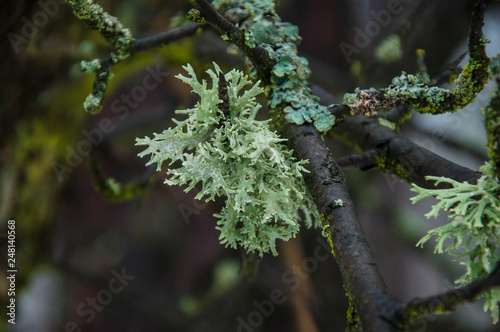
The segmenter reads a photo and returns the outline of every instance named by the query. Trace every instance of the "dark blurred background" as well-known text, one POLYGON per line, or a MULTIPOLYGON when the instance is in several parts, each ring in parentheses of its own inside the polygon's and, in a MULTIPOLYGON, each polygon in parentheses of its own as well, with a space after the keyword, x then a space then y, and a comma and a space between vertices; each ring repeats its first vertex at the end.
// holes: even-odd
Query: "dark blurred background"
MULTIPOLYGON (((210 31, 156 50, 141 53, 112 68, 113 75, 103 111, 95 117, 83 112, 82 103, 91 90, 93 76, 80 72, 79 61, 108 56, 110 49, 98 33, 87 30, 65 5, 50 1, 2 1, 0 14, 2 27, 0 111, 0 234, 6 234, 6 220, 16 219, 17 319, 15 327, 4 322, 4 312, 0 317, 0 330, 27 331, 345 331, 347 300, 338 268, 319 229, 303 229, 297 239, 279 245, 280 256, 265 255, 254 278, 242 276, 242 252, 219 245, 215 214, 221 209, 222 201, 208 204, 194 200, 195 192, 184 193, 181 188, 163 185, 164 173, 143 165, 147 161, 136 156, 143 148, 134 146, 136 137, 150 136, 172 125, 175 110, 192 106, 197 100, 188 87, 174 78, 189 61, 201 76, 214 60, 228 70, 236 66, 244 69, 242 57, 227 52, 227 44, 210 31), (124 202, 109 202, 94 189, 91 168, 96 166, 103 175, 123 184, 131 182, 148 185, 140 195, 124 202), (123 95, 137 95, 145 77, 155 70, 169 73, 158 80, 158 85, 128 104, 123 95), (93 145, 92 152, 85 148, 89 140, 93 145)), ((277 10, 283 20, 298 25, 303 40, 298 52, 308 58, 313 73, 310 81, 338 97, 357 88, 386 87, 400 71, 416 72, 416 49, 426 50, 426 62, 431 78, 437 75, 466 50, 468 23, 473 1, 453 0, 410 0, 392 1, 353 0, 317 1, 279 0, 277 10), (398 14, 391 14, 360 47, 357 34, 377 20, 373 13, 387 12, 389 3, 398 4, 398 14), (357 48, 347 56, 341 45, 357 48)), ((432 244, 419 249, 414 246, 427 230, 443 223, 446 219, 426 221, 424 215, 433 203, 429 200, 412 207, 410 186, 385 173, 347 170, 350 191, 391 293, 402 301, 452 288, 453 282, 464 270, 447 255, 432 255, 432 244)), ((477 169, 487 157, 480 109, 489 96, 486 90, 473 105, 455 115, 415 116, 400 131, 415 142, 462 165, 477 169)), ((191 8, 188 1, 129 0, 101 2, 105 10, 118 17, 138 38, 165 31, 191 8)), ((415 323, 411 331, 498 331, 480 303, 460 307, 453 315, 428 318, 415 323)), ((498 1, 488 1, 485 32, 492 42, 488 47, 489 56, 499 53, 500 10, 498 1)), ((7 303, 6 244, 1 238, 0 300, 4 309, 7 303)), ((356 152, 343 142, 327 137, 327 143, 337 158, 356 152)))

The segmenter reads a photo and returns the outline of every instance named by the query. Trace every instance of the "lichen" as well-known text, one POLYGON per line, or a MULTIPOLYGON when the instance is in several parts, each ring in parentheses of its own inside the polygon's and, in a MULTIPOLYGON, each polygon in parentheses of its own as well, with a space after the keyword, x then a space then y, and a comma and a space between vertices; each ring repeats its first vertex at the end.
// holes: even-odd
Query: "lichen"
POLYGON ((392 130, 396 130, 397 128, 397 124, 387 120, 387 119, 382 118, 378 118, 377 121, 379 124, 383 126, 392 130))
POLYGON ((169 185, 187 185, 185 192, 192 189, 201 182, 201 189, 196 199, 213 200, 217 197, 226 197, 226 204, 217 216, 221 243, 233 248, 241 247, 250 252, 256 252, 261 256, 268 251, 277 256, 276 240, 280 239, 285 241, 295 236, 299 228, 299 210, 303 211, 304 220, 306 227, 320 226, 320 219, 317 210, 307 189, 301 172, 307 172, 303 166, 307 161, 296 161, 292 155, 292 151, 282 144, 284 140, 269 129, 269 121, 255 121, 255 116, 260 107, 254 98, 263 91, 257 83, 247 90, 243 88, 252 83, 241 71, 233 70, 225 75, 229 104, 229 115, 219 108, 222 101, 218 88, 220 68, 214 63, 215 70, 207 71, 212 80, 211 88, 204 79, 200 84, 190 64, 184 67, 190 77, 179 75, 177 77, 192 87, 194 92, 200 96, 200 100, 193 108, 176 112, 188 115, 188 119, 181 121, 175 120, 176 126, 164 131, 153 138, 137 139, 137 145, 146 145, 147 149, 140 153, 141 157, 151 154, 151 158, 147 165, 156 163, 159 171, 164 161, 169 161, 169 166, 176 161, 183 163, 181 167, 167 170, 168 177, 165 183, 169 185))
POLYGON ((113 60, 118 62, 130 56, 130 51, 135 42, 129 30, 122 25, 117 18, 105 12, 101 6, 91 0, 67 0, 67 4, 71 6, 76 17, 81 20, 90 28, 99 32, 109 43, 115 47, 116 51, 112 53, 113 60))
POLYGON ((300 42, 301 38, 298 33, 298 27, 286 22, 282 22, 276 13, 274 1, 266 0, 217 0, 212 3, 215 8, 221 8, 225 6, 231 9, 225 14, 237 17, 241 20, 238 25, 245 30, 246 44, 251 47, 258 45, 266 49, 274 64, 270 77, 271 84, 268 88, 269 94, 269 106, 272 112, 278 110, 283 112, 286 119, 289 123, 302 124, 306 122, 313 123, 320 132, 327 132, 335 123, 335 117, 329 113, 327 107, 319 104, 319 100, 313 96, 307 84, 311 72, 306 58, 297 55, 297 46, 300 42))
MULTIPOLYGON (((387 111, 399 105, 406 105, 421 113, 440 114, 446 112, 453 112, 466 106, 472 102, 483 88, 490 74, 496 67, 491 67, 489 58, 484 53, 485 46, 488 41, 482 36, 475 45, 469 45, 470 57, 468 63, 454 82, 455 89, 446 89, 430 85, 429 76, 422 70, 426 67, 419 62, 419 71, 416 76, 403 72, 399 77, 395 77, 389 87, 381 89, 356 90, 355 93, 347 93, 344 97, 344 104, 352 108, 355 114, 375 115, 380 111, 387 111)), ((421 63, 423 58, 423 53, 418 54, 421 63)))
MULTIPOLYGON (((115 64, 129 57, 131 54, 132 49, 135 44, 135 40, 132 36, 130 31, 122 25, 118 19, 104 11, 102 7, 91 0, 67 0, 68 5, 72 7, 74 15, 81 20, 91 29, 98 31, 116 50, 110 54, 110 59, 111 63, 115 64)), ((99 59, 95 59, 90 61, 82 61, 81 64, 82 71, 96 74, 93 90, 86 99, 84 103, 84 109, 88 112, 94 114, 98 113, 102 107, 106 90, 111 74, 109 70, 109 64, 104 67, 99 59)))
POLYGON ((385 64, 390 64, 398 60, 402 57, 403 53, 400 36, 393 34, 384 39, 377 47, 374 54, 376 59, 381 62, 385 64))
MULTIPOLYGON (((463 183, 444 177, 427 176, 426 179, 436 181, 435 185, 445 182, 452 187, 448 189, 427 189, 415 186, 411 189, 419 194, 411 199, 415 203, 427 197, 435 197, 438 201, 426 215, 427 218, 437 217, 441 210, 448 211, 450 222, 445 225, 431 230, 416 244, 421 246, 435 235, 436 239, 435 253, 447 252, 459 258, 469 258, 461 263, 466 266, 466 272, 455 282, 461 286, 466 285, 492 272, 500 258, 498 250, 500 230, 500 186, 493 167, 489 162, 480 168, 483 175, 475 184, 463 183), (451 244, 444 245, 447 239, 454 240, 451 244)), ((500 301, 500 291, 493 289, 482 294, 486 297, 485 310, 490 310, 494 321, 498 322, 498 301, 500 301)))
POLYGON ((186 18, 190 20, 191 21, 199 23, 205 23, 205 19, 201 14, 199 10, 195 9, 190 9, 186 15, 186 18))

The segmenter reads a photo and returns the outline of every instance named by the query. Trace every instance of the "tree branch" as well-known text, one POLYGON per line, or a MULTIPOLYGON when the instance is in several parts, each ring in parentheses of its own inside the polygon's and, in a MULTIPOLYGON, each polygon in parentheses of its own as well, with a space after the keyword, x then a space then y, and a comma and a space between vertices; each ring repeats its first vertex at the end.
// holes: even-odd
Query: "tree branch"
POLYGON ((366 170, 377 166, 377 162, 381 155, 381 150, 375 149, 371 149, 373 150, 368 150, 360 154, 355 154, 339 158, 336 159, 337 163, 343 170, 348 169, 354 168, 358 168, 362 170, 366 170))
MULTIPOLYGON (((284 122, 286 136, 298 159, 309 161, 306 167, 309 172, 303 176, 324 222, 329 228, 329 237, 335 259, 339 265, 348 295, 356 311, 361 327, 365 331, 395 331, 399 329, 397 325, 402 319, 396 315, 401 304, 389 295, 364 232, 361 226, 352 201, 349 195, 344 175, 330 152, 326 147, 318 130, 311 124, 297 125, 284 122)), ((478 178, 477 173, 452 163, 425 149, 419 147, 385 127, 378 124, 377 119, 367 119, 363 117, 357 117, 346 122, 340 130, 351 139, 355 141, 366 150, 383 151, 384 160, 393 161, 394 170, 399 162, 411 180, 426 186, 424 176, 435 174, 456 178, 470 178, 474 180, 478 178), (432 158, 432 165, 425 162, 432 158), (447 171, 451 164, 453 172, 447 171)), ((245 36, 243 32, 217 12, 206 0, 194 0, 208 23, 215 27, 219 33, 241 48, 251 60, 261 79, 269 86, 270 76, 273 62, 264 48, 261 53, 255 51, 259 46, 251 47, 245 44, 245 36)), ((329 112, 344 115, 346 106, 339 105, 329 109, 329 112)), ((275 113, 272 118, 283 121, 283 114, 275 113)), ((405 116, 405 111, 394 115, 398 120, 405 116)), ((348 324, 354 329, 360 326, 352 321, 348 324)), ((276 103, 283 109, 286 103, 276 103)))
POLYGON ((194 0, 198 8, 206 21, 218 31, 222 36, 226 36, 229 41, 241 48, 244 53, 248 56, 254 65, 257 71, 259 76, 266 84, 270 84, 270 76, 272 68, 274 64, 271 58, 266 50, 258 45, 252 46, 247 45, 244 32, 216 11, 207 0, 194 0))
POLYGON ((403 329, 407 329, 411 323, 420 318, 430 314, 440 313, 454 311, 457 305, 475 301, 479 295, 492 288, 500 286, 500 263, 496 267, 489 275, 477 280, 466 286, 457 289, 453 289, 445 292, 422 299, 416 298, 401 306, 398 310, 397 314, 399 323, 398 326, 403 329))
MULTIPOLYGON (((399 135, 392 130, 380 124, 377 117, 356 116, 345 120, 333 128, 331 134, 354 146, 359 147, 362 151, 379 150, 376 166, 379 170, 391 173, 410 183, 414 183, 421 187, 435 189, 434 182, 425 179, 426 175, 445 176, 460 182, 466 181, 473 184, 480 178, 481 173, 459 165, 448 160, 414 143, 408 139, 399 135)), ((323 104, 335 103, 335 97, 327 92, 314 88, 313 92, 320 97, 323 104)), ((402 117, 408 116, 404 108, 397 108, 388 115, 388 119, 399 123, 402 117)), ((446 184, 442 183, 436 188, 446 188, 446 184)))
POLYGON ((330 238, 334 256, 341 270, 346 289, 351 297, 360 319, 363 331, 395 331, 388 321, 391 321, 391 311, 395 304, 394 300, 389 296, 384 282, 379 272, 375 259, 359 221, 352 201, 349 195, 344 175, 328 149, 324 144, 320 134, 311 124, 298 126, 291 124, 287 124, 287 136, 297 158, 303 160, 310 160, 305 166, 310 173, 304 174, 305 180, 321 215, 330 226, 330 238))
MULTIPOLYGON (((334 132, 345 139, 355 144, 365 151, 367 150, 378 149, 380 156, 377 160, 377 168, 385 172, 389 172, 410 183, 414 183, 421 187, 435 189, 434 182, 424 179, 428 175, 448 177, 457 181, 462 182, 466 181, 474 184, 481 175, 481 173, 459 165, 452 162, 414 143, 408 139, 397 134, 390 129, 379 124, 376 118, 370 118, 359 116, 347 120, 335 127, 334 132)), ((445 183, 438 185, 438 188, 445 188, 445 183)))
POLYGON ((208 24, 189 23, 184 25, 177 28, 172 29, 147 37, 136 40, 134 45, 132 49, 132 53, 136 53, 147 50, 162 47, 179 40, 196 34, 199 29, 204 29, 208 27, 208 24))

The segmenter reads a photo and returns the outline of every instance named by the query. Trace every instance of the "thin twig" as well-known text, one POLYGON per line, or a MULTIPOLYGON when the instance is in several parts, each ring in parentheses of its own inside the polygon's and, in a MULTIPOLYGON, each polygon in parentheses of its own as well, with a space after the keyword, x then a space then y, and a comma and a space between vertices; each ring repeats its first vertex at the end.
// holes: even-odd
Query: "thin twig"
POLYGON ((420 318, 429 314, 440 312, 450 312, 455 310, 458 305, 475 301, 479 295, 492 288, 500 286, 500 263, 496 267, 489 275, 477 280, 466 286, 457 289, 453 289, 445 292, 424 298, 425 299, 416 298, 401 306, 398 311, 399 321, 403 322, 400 328, 407 328, 411 323, 420 318))
POLYGON ((199 29, 204 29, 209 26, 206 24, 192 23, 188 23, 188 24, 172 29, 147 37, 136 40, 132 50, 133 53, 135 53, 165 46, 171 43, 190 36, 196 34, 199 29))

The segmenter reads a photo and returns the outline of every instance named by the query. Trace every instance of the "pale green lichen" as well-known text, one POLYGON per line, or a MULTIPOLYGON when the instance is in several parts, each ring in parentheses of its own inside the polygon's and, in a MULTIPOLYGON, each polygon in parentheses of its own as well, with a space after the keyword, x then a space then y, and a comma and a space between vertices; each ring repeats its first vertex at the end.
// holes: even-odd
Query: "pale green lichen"
MULTIPOLYGON (((466 272, 455 282, 462 287, 492 272, 500 259, 498 250, 500 231, 500 186, 492 165, 487 163, 480 168, 483 175, 476 184, 462 183, 443 177, 426 176, 426 179, 436 181, 435 184, 444 183, 451 185, 451 189, 427 189, 415 186, 411 189, 419 194, 411 199, 415 203, 427 197, 435 197, 438 201, 426 215, 427 218, 437 217, 441 210, 448 211, 450 222, 445 225, 431 230, 416 244, 421 246, 435 236, 436 240, 435 253, 447 252, 459 258, 469 258, 461 264, 466 265, 466 272), (445 244, 446 240, 453 242, 445 244)), ((494 321, 498 322, 500 292, 497 288, 484 293, 486 301, 484 306, 485 310, 490 310, 494 321)))
POLYGON ((396 124, 383 118, 378 118, 377 121, 379 124, 392 130, 396 130, 397 128, 396 124))
POLYGON ((99 71, 102 67, 101 65, 101 61, 98 59, 94 59, 90 61, 81 61, 81 64, 80 64, 82 72, 95 72, 99 71))
POLYGON ((329 113, 327 107, 319 104, 319 100, 312 95, 311 91, 307 85, 307 81, 311 73, 306 59, 297 55, 297 46, 301 40, 297 27, 287 22, 282 22, 276 13, 274 1, 266 0, 217 0, 212 3, 215 8, 221 8, 225 6, 230 9, 226 12, 227 16, 232 16, 241 20, 240 27, 245 30, 246 44, 250 47, 258 45, 266 49, 275 64, 272 68, 269 101, 269 107, 273 110, 279 107, 283 112, 288 122, 299 124, 306 122, 313 123, 318 130, 322 132, 328 131, 335 124, 335 117, 329 113))
POLYGON ((200 100, 193 108, 176 112, 188 115, 188 118, 182 121, 175 120, 177 125, 152 138, 137 139, 137 145, 148 145, 147 149, 140 153, 141 157, 151 154, 151 158, 147 165, 156 163, 158 171, 164 161, 169 161, 169 165, 179 160, 182 164, 180 168, 166 170, 169 177, 164 183, 171 185, 187 185, 186 192, 192 189, 201 182, 201 189, 196 198, 210 200, 220 197, 226 197, 226 205, 217 216, 221 243, 233 248, 241 247, 250 252, 256 251, 261 255, 267 251, 277 255, 276 240, 280 239, 285 241, 295 236, 299 228, 299 210, 303 211, 305 224, 309 227, 313 225, 320 226, 320 218, 305 184, 301 173, 306 171, 303 166, 307 161, 295 161, 290 150, 281 142, 285 141, 269 129, 268 121, 256 121, 255 116, 260 107, 254 97, 263 91, 257 83, 247 90, 243 88, 252 82, 240 71, 232 70, 224 76, 228 82, 229 116, 225 115, 218 106, 222 101, 218 96, 219 67, 214 64, 215 70, 207 71, 212 80, 211 88, 204 79, 200 84, 190 64, 184 67, 190 77, 179 75, 177 77, 192 87, 194 92, 200 96, 200 100))
POLYGON ((390 64, 398 60, 403 56, 403 52, 401 43, 401 39, 399 35, 393 34, 384 39, 376 48, 374 54, 376 59, 380 62, 386 64, 390 64))
POLYGON ((330 233, 330 225, 326 224, 327 225, 323 225, 322 232, 322 236, 326 238, 328 238, 330 233))

